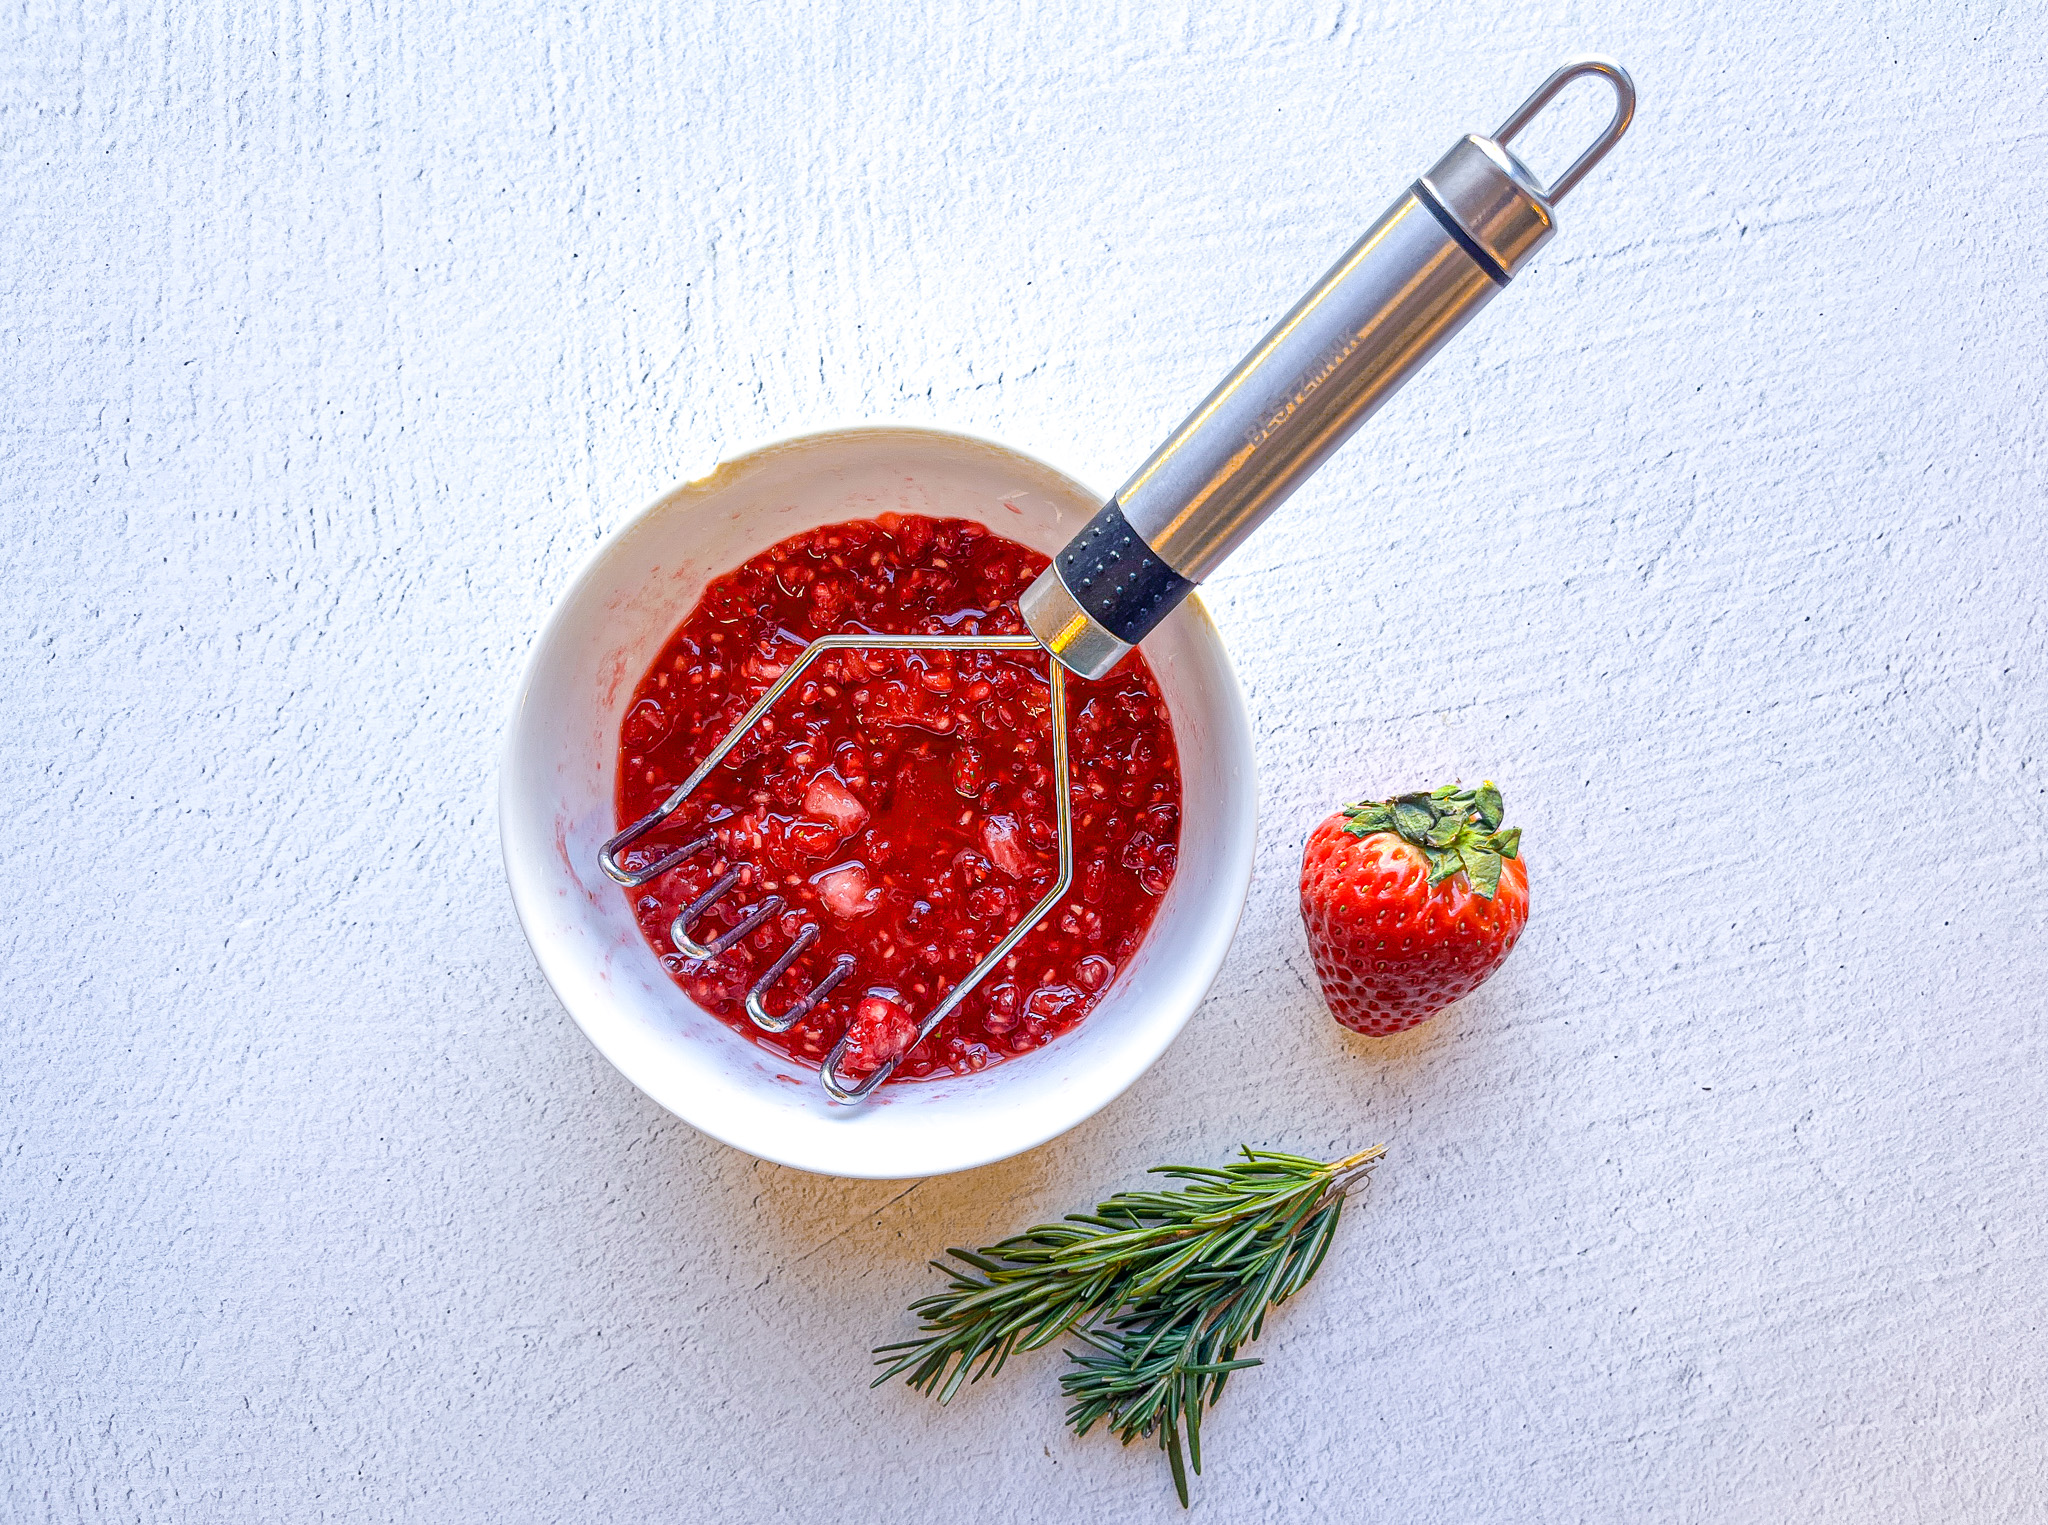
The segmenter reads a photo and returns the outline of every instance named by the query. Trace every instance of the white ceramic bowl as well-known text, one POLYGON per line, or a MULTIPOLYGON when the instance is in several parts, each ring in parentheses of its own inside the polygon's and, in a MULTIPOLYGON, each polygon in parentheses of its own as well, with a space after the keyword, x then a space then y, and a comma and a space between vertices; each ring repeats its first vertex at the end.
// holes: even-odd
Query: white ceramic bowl
POLYGON ((1184 785, 1180 863, 1146 941, 1094 1011, 1076 1028, 1043 1048, 969 1076, 885 1085, 857 1108, 829 1104, 813 1072, 746 1038, 687 999, 640 936, 624 893, 597 868, 598 847, 615 831, 614 790, 619 724, 639 677, 710 580, 785 537, 822 524, 898 510, 977 519, 1002 534, 1052 554, 1093 514, 1101 499, 1038 461, 988 442, 919 428, 864 428, 807 435, 752 450, 654 503, 600 546, 548 620, 531 655, 512 713, 500 784, 500 826, 507 873, 520 920, 550 984, 598 1049, 639 1088, 690 1124, 754 1156, 840 1177, 901 1178, 959 1170, 1011 1156, 1073 1127, 1117 1096, 1154 1062, 1198 1007, 1226 954, 1248 890, 1257 818, 1253 755, 1243 696, 1215 627, 1192 597, 1144 643, 1174 721, 1184 785))

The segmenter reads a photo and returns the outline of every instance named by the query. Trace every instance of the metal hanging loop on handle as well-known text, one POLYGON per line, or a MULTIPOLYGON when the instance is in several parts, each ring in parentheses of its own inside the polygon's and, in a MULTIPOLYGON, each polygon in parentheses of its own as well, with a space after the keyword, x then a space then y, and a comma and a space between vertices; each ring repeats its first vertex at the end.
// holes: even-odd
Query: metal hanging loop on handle
POLYGON ((1632 120, 1637 100, 1630 74, 1616 61, 1591 56, 1561 67, 1534 92, 1493 135, 1493 140, 1504 147, 1524 130, 1567 85, 1580 78, 1594 76, 1607 80, 1616 96, 1615 112, 1604 131, 1545 192, 1546 199, 1554 206, 1582 181, 1622 137, 1632 120))

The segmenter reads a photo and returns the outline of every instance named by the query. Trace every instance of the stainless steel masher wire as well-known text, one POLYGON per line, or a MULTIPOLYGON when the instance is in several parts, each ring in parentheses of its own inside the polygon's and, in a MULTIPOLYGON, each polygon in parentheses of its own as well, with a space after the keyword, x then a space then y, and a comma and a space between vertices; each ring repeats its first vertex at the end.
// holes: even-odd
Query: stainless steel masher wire
MULTIPOLYGON (((640 888, 717 842, 715 835, 704 834, 636 869, 625 868, 619 855, 671 817, 813 662, 829 651, 870 649, 1044 650, 1032 635, 878 635, 851 632, 812 640, 664 803, 608 840, 598 855, 603 872, 625 888, 640 888)), ((922 1020, 913 1048, 966 999, 1064 895, 1073 878, 1064 666, 1048 657, 1058 869, 1053 887, 922 1020)), ((822 930, 811 921, 750 988, 744 1005, 751 1021, 764 1031, 782 1033, 810 1011, 857 967, 852 955, 843 953, 813 987, 778 1015, 768 1012, 767 995, 822 930)), ((735 865, 675 915, 670 928, 670 940, 685 957, 710 960, 729 950, 782 908, 782 896, 771 894, 743 913, 740 921, 706 944, 691 936, 692 925, 741 882, 744 866, 735 865)), ((903 1056, 888 1061, 851 1085, 838 1072, 847 1041, 843 1034, 821 1068, 821 1084, 833 1101, 857 1103, 892 1074, 903 1056)))

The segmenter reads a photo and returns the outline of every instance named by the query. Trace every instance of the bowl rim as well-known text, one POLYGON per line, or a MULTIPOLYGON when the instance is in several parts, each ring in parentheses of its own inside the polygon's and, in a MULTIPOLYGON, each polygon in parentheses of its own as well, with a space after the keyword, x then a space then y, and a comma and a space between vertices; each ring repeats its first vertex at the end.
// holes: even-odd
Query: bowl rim
MULTIPOLYGON (((617 544, 684 493, 713 491, 765 455, 788 448, 901 436, 982 449, 1023 464, 1074 487, 1082 496, 1107 501, 1084 484, 1032 453, 979 434, 928 425, 880 421, 810 427, 757 439, 720 456, 709 468, 658 493, 612 527, 578 562, 531 639, 503 723, 495 794, 501 869, 521 932, 550 992, 604 1059, 642 1095, 696 1131, 749 1156, 813 1174, 846 1179, 919 1179, 974 1169, 1025 1153, 1080 1125, 1119 1098, 1156 1064, 1204 1003, 1240 929, 1254 873, 1261 802, 1256 767, 1247 767, 1248 849, 1227 915, 1229 934, 1203 947, 1195 960, 1200 992, 1119 1081, 1080 1110, 1042 1109, 1045 1123, 985 1149, 968 1149, 957 1159, 908 1177, 897 1171, 821 1165, 733 1135, 740 1130, 681 1111, 639 1075, 601 1024, 589 1020, 565 994, 553 964, 564 956, 551 937, 538 936, 515 866, 508 795, 513 786, 513 755, 541 656, 562 631, 585 588, 617 544)), ((1236 724, 1249 744, 1253 739, 1246 696, 1227 644, 1197 589, 1184 602, 1216 647, 1225 681, 1216 696, 1218 709, 1236 724)))

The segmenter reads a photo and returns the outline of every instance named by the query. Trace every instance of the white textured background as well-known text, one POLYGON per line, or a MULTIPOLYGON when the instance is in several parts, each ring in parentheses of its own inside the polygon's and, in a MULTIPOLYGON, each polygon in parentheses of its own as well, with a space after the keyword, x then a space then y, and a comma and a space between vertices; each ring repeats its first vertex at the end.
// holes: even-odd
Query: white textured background
POLYGON ((942 1410, 905 1390, 866 1391, 866 1346, 901 1333, 928 1254, 1089 1203, 1163 1158, 1216 1160, 1237 1143, 1392 1150, 1318 1283, 1279 1316, 1212 1422, 1197 1509, 1211 1521, 2023 1521, 2048 1515, 2045 821, 2048 47, 2020 3, 1270 3, 1224 6, 550 4, 29 4, 0 18, 0 784, 0 1514, 13 1521, 1175 1519, 1158 1453, 1064 1433, 1050 1353, 942 1410), (658 1111, 604 1065, 537 977, 500 881, 491 804, 500 721, 535 627, 582 556, 641 503, 745 442, 833 420, 923 421, 996 435, 1109 489, 1284 307, 1459 132, 1490 129, 1561 57, 1595 47, 1625 59, 1644 95, 1636 129, 1569 204, 1554 247, 1211 585, 1257 716, 1266 817, 1251 910, 1214 996, 1156 1070, 1090 1125, 1015 1162, 916 1185, 812 1179, 729 1152, 658 1111), (1435 1024, 1381 1047, 1340 1036, 1309 991, 1292 882, 1307 827, 1339 798, 1481 773, 1500 779, 1534 865, 1535 919, 1500 978, 1435 1024))

